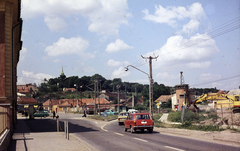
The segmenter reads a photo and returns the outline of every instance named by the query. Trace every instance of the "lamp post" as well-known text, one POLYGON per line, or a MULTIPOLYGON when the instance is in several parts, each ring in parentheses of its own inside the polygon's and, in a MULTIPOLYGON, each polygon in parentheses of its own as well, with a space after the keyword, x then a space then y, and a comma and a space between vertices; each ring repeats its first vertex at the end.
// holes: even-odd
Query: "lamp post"
MULTIPOLYGON (((141 72, 142 72, 148 76, 149 80, 149 112, 152 116, 152 108, 151 110, 152 106, 151 103, 152 105, 152 94, 153 96, 152 89, 152 84, 153 80, 151 76, 150 76, 149 75, 149 74, 135 67, 136 66, 128 65, 129 66, 125 67, 125 71, 128 71, 128 67, 130 66, 140 71, 141 72)), ((151 75, 151 72, 150 74, 151 75)))

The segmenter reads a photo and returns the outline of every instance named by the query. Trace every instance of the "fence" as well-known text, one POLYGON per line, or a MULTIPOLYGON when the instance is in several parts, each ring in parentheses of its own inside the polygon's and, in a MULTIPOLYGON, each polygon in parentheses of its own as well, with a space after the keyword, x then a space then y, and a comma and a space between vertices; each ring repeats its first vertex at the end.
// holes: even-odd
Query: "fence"
POLYGON ((1 107, 0 105, 0 137, 1 135, 5 130, 7 127, 7 117, 8 113, 7 112, 7 108, 1 107))

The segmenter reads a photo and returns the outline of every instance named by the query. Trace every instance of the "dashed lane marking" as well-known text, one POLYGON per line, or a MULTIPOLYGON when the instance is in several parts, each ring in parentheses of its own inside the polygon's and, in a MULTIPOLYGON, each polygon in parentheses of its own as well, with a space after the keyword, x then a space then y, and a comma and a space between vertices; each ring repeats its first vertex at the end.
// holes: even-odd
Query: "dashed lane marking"
POLYGON ((125 136, 123 134, 119 133, 114 133, 121 136, 125 136))
POLYGON ((146 140, 138 138, 134 138, 134 139, 145 142, 149 142, 146 140))
POLYGON ((184 150, 172 147, 168 146, 164 146, 167 148, 174 149, 172 150, 184 151, 184 150))

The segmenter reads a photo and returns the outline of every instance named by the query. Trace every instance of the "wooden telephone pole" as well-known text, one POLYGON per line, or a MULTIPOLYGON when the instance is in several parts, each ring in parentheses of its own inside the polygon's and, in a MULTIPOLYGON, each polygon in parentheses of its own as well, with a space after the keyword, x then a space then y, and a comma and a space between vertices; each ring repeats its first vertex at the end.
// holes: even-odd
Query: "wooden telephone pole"
POLYGON ((148 57, 143 57, 142 55, 140 56, 144 59, 149 59, 149 111, 152 116, 153 99, 153 88, 152 83, 153 85, 152 72, 152 59, 157 59, 158 57, 159 56, 155 57, 150 56, 148 57))

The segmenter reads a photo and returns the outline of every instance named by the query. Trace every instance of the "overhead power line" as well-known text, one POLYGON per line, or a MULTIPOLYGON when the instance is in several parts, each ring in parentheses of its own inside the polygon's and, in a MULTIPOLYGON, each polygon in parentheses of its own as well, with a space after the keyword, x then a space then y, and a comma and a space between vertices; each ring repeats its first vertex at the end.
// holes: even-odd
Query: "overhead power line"
MULTIPOLYGON (((225 34, 232 31, 237 29, 240 28, 240 17, 236 18, 228 22, 221 25, 207 33, 208 36, 210 36, 210 38, 206 39, 196 43, 193 43, 190 41, 180 44, 183 46, 186 46, 182 48, 177 50, 173 51, 163 54, 161 54, 161 56, 176 52, 182 50, 199 44, 207 41, 217 37, 225 34)), ((169 46, 166 48, 173 48, 178 46, 178 44, 174 44, 176 45, 169 46)))
POLYGON ((231 77, 230 77, 216 80, 202 83, 198 84, 190 85, 191 87, 200 85, 209 84, 210 83, 222 81, 234 78, 239 77, 240 77, 240 75, 236 75, 231 77))

